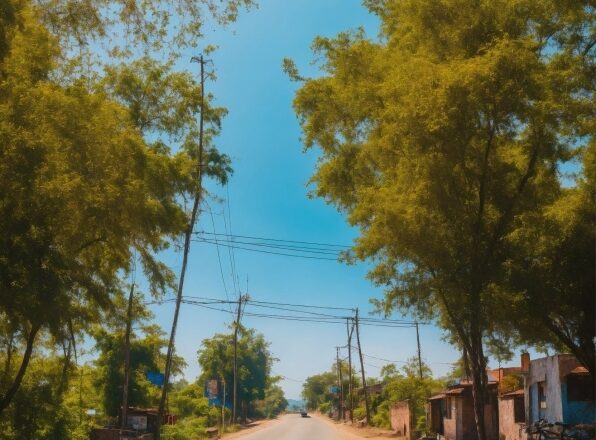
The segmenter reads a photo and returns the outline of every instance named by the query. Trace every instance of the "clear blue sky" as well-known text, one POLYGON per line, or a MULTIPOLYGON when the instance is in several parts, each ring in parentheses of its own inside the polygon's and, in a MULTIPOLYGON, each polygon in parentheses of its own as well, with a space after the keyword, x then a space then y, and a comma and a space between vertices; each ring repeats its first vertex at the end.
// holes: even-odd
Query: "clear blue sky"
MULTIPOLYGON (((318 73, 310 63, 313 57, 309 46, 316 35, 332 36, 343 30, 364 26, 370 35, 376 35, 378 23, 361 5, 359 0, 260 0, 258 9, 241 14, 238 21, 225 29, 206 29, 206 43, 215 43, 220 47, 212 57, 219 80, 206 86, 229 111, 217 146, 232 157, 235 171, 228 188, 232 230, 234 234, 342 244, 350 244, 358 232, 347 225, 343 216, 320 200, 307 198, 307 181, 313 170, 317 152, 303 153, 298 122, 292 108, 292 100, 297 85, 290 82, 280 68, 283 57, 292 57, 304 73, 312 76, 318 73)), ((383 294, 366 280, 367 265, 348 266, 332 261, 304 260, 235 250, 235 259, 241 290, 245 292, 248 278, 248 294, 256 300, 356 307, 365 315, 372 310, 368 300, 383 294)), ((301 389, 301 381, 310 375, 328 370, 335 357, 335 347, 346 344, 345 327, 314 323, 302 323, 247 317, 242 322, 262 332, 271 345, 271 351, 279 360, 274 367, 274 372, 287 377, 281 384, 288 398, 299 398, 301 389)), ((225 332, 232 318, 228 315, 183 304, 176 341, 177 352, 189 363, 184 373, 187 380, 193 380, 200 373, 196 355, 202 341, 217 332, 225 332)), ((208 244, 193 243, 184 294, 226 299, 216 249, 208 244)), ((386 359, 405 360, 416 353, 415 330, 362 327, 363 353, 386 359)), ((446 374, 450 367, 436 362, 454 362, 459 354, 441 340, 442 332, 434 326, 421 327, 422 354, 436 375, 446 374)), ((158 323, 169 333, 173 311, 172 303, 153 307, 158 323)), ((228 251, 223 247, 220 252, 225 280, 229 294, 234 296, 228 251)), ((217 232, 224 232, 223 216, 217 214, 227 210, 227 204, 211 201, 217 232)), ((164 259, 178 274, 181 264, 181 254, 167 254, 164 259)), ((375 376, 384 362, 368 358, 365 373, 375 376)), ((211 217, 203 213, 198 229, 214 232, 211 217)), ((210 190, 227 200, 226 190, 212 186, 210 190)), ((182 68, 197 69, 198 65, 181 63, 182 68)))

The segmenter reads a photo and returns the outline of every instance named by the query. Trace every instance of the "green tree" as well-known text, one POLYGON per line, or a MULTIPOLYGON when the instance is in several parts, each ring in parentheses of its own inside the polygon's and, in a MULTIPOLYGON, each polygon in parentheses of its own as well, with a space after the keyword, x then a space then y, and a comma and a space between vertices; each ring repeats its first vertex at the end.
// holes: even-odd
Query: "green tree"
POLYGON ((36 14, 26 1, 9 3, 15 19, 5 27, 6 44, 9 48, 0 65, 2 104, 0 108, 0 195, 0 228, 2 239, 0 254, 0 314, 9 324, 10 337, 20 343, 21 350, 6 358, 11 359, 22 353, 20 364, 11 380, 5 380, 0 399, 0 413, 9 404, 24 376, 39 332, 49 332, 58 344, 74 339, 72 334, 99 320, 101 313, 110 310, 119 287, 121 274, 129 270, 133 249, 138 253, 155 290, 164 291, 169 280, 165 267, 154 260, 152 254, 166 247, 168 235, 172 238, 181 231, 185 217, 177 199, 178 190, 188 179, 178 165, 166 152, 148 146, 128 117, 126 109, 103 94, 92 93, 80 84, 63 87, 51 79, 52 68, 61 52, 54 39, 40 23, 36 14))
MULTIPOLYGON (((165 358, 161 352, 167 344, 164 333, 157 325, 143 325, 143 338, 136 338, 131 342, 130 353, 130 366, 131 372, 129 384, 129 393, 128 402, 129 406, 146 407, 152 407, 158 404, 160 392, 159 387, 149 382, 146 378, 146 373, 163 371, 165 363, 165 358)), ((123 370, 123 328, 116 331, 102 328, 98 328, 94 335, 97 350, 99 355, 96 361, 95 385, 102 397, 102 403, 105 414, 110 417, 117 418, 122 400, 123 370)), ((178 357, 174 363, 174 371, 179 374, 184 366, 184 360, 178 357)))
MULTIPOLYGON (((397 308, 427 319, 436 318, 462 346, 472 373, 476 423, 480 440, 485 440, 483 407, 487 380, 484 342, 512 332, 499 317, 511 305, 509 292, 504 289, 504 265, 513 251, 507 238, 525 214, 541 210, 552 202, 560 185, 557 173, 558 163, 569 159, 573 150, 581 149, 591 137, 593 74, 591 63, 594 45, 589 25, 592 9, 587 1, 571 2, 516 0, 481 1, 473 0, 372 0, 365 2, 381 21, 381 39, 369 41, 361 30, 343 33, 334 38, 316 38, 314 48, 322 61, 323 77, 306 80, 295 96, 294 106, 303 127, 305 148, 320 147, 321 157, 311 181, 315 186, 313 193, 338 207, 361 232, 353 251, 357 259, 373 258, 377 266, 368 275, 377 284, 386 288, 385 300, 379 305, 387 312, 397 308)), ((288 62, 285 69, 298 81, 300 77, 288 62)))
MULTIPOLYGON (((286 400, 285 395, 281 387, 273 383, 269 383, 265 391, 265 395, 264 399, 262 403, 262 410, 264 417, 269 418, 273 418, 280 414, 286 409, 288 405, 288 401, 286 400)), ((274 382, 272 379, 270 382, 274 382)))
MULTIPOLYGON (((271 379, 271 367, 275 360, 269 350, 269 344, 261 334, 257 334, 254 329, 247 329, 240 326, 238 341, 238 400, 243 410, 243 420, 255 411, 254 403, 265 398, 267 388, 271 379)), ((225 400, 231 403, 233 396, 232 386, 233 382, 233 336, 226 334, 215 334, 212 338, 203 340, 202 347, 198 353, 198 361, 202 371, 199 382, 203 383, 212 379, 224 379, 227 385, 225 400)))
POLYGON ((422 377, 420 377, 417 357, 412 357, 402 368, 400 374, 396 374, 392 375, 385 381, 380 403, 377 408, 375 417, 373 417, 373 422, 379 426, 390 427, 390 416, 389 411, 393 404, 401 401, 408 400, 416 423, 417 429, 424 429, 425 425, 425 408, 429 397, 443 388, 446 384, 441 380, 433 379, 431 369, 423 362, 422 377))
POLYGON ((583 153, 583 172, 577 177, 573 187, 561 189, 560 196, 542 211, 528 214, 528 218, 513 234, 516 240, 517 252, 508 263, 509 289, 516 292, 515 301, 521 306, 516 308, 517 313, 503 317, 517 329, 520 342, 553 346, 572 353, 589 371, 592 377, 596 379, 596 330, 593 325, 596 320, 596 267, 594 263, 596 259, 596 146, 592 143, 583 153))

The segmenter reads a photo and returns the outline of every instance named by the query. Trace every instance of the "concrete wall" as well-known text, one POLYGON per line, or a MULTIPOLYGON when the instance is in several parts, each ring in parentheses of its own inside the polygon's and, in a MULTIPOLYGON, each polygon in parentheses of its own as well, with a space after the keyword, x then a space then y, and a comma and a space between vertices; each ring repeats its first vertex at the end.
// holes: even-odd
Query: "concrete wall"
POLYGON ((390 408, 390 413, 391 426, 397 435, 405 437, 408 439, 412 439, 413 420, 413 416, 409 405, 409 401, 399 402, 390 408))
MULTIPOLYGON (((461 440, 461 434, 459 437, 457 436, 458 432, 457 426, 458 414, 462 410, 458 411, 458 407, 462 408, 461 407, 461 398, 450 398, 451 412, 451 418, 443 418, 444 436, 445 440, 461 440)), ((458 431, 461 433, 461 429, 458 431)))
POLYGON ((555 355, 531 361, 529 372, 525 385, 525 391, 529 398, 527 403, 528 407, 526 412, 530 417, 529 423, 532 423, 543 417, 551 422, 563 420, 559 365, 559 355, 555 355), (545 386, 546 408, 540 408, 538 400, 538 382, 545 382, 545 386))
POLYGON ((499 399, 499 440, 521 440, 525 439, 524 424, 515 422, 514 413, 514 398, 506 398, 504 399, 499 399))

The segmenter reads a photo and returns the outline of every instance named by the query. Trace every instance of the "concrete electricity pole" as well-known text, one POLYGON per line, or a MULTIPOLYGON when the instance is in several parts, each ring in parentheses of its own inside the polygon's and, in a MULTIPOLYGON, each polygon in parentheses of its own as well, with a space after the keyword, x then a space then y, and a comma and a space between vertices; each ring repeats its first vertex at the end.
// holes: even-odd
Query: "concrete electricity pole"
POLYGON ((348 339, 347 343, 348 347, 348 356, 349 378, 348 386, 349 398, 350 419, 353 424, 353 379, 352 368, 351 345, 352 335, 354 328, 353 322, 351 328, 349 324, 350 320, 349 318, 346 318, 346 322, 348 339))
POLYGON ((364 368, 363 359, 359 334, 359 328, 358 309, 357 307, 355 317, 355 324, 357 340, 360 361, 362 380, 365 399, 366 417, 367 424, 369 427, 371 423, 370 408, 369 403, 368 392, 366 382, 365 372, 364 368))

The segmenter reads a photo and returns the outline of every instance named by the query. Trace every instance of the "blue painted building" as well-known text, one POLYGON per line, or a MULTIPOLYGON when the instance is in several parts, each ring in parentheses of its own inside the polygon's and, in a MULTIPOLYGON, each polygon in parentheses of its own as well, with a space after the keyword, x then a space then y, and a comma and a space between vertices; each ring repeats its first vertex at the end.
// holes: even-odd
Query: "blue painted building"
POLYGON ((560 354, 530 361, 530 369, 525 376, 524 392, 525 396, 526 418, 528 422, 532 423, 542 418, 552 422, 562 422, 571 424, 596 422, 596 407, 594 391, 594 384, 587 370, 581 366, 573 355, 565 354, 560 354))

